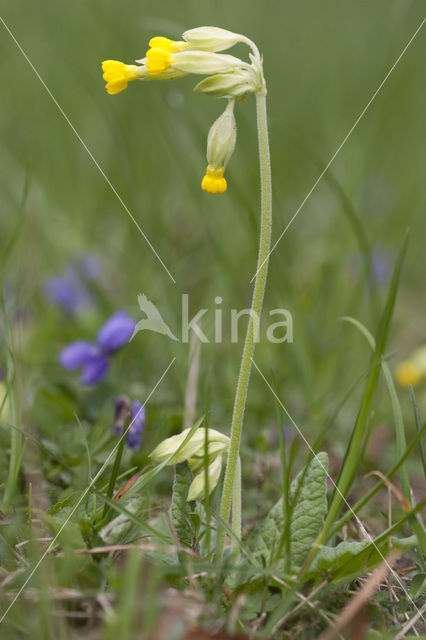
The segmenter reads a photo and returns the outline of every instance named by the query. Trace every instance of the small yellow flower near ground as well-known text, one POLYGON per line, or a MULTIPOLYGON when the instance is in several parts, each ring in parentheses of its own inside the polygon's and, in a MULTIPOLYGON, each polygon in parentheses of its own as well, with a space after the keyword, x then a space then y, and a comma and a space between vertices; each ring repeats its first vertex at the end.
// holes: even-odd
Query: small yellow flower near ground
POLYGON ((102 62, 103 77, 106 83, 106 90, 110 95, 114 95, 126 89, 129 82, 138 78, 139 74, 135 71, 139 68, 135 65, 127 65, 121 61, 111 60, 106 60, 102 62))
POLYGON ((217 169, 210 163, 207 167, 205 176, 203 178, 201 185, 202 189, 207 192, 213 194, 219 193, 221 194, 225 192, 227 188, 227 184, 226 180, 223 176, 224 172, 224 168, 221 164, 217 169))
POLYGON ((414 387, 418 384, 421 378, 421 372, 418 367, 415 363, 409 360, 405 360, 398 365, 395 371, 395 375, 398 382, 401 386, 406 387, 410 385, 414 387))

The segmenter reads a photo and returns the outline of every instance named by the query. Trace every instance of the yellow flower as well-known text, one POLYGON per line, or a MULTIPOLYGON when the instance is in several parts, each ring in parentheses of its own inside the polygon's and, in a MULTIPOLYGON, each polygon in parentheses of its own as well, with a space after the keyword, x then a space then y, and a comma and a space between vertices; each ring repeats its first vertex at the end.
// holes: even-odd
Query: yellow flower
POLYGON ((103 77, 106 83, 106 90, 110 95, 114 95, 122 91, 127 88, 128 82, 132 81, 138 78, 139 76, 137 72, 138 67, 135 65, 127 65, 120 61, 112 60, 106 60, 102 62, 103 77))
POLYGON ((185 42, 181 41, 174 41, 164 37, 160 36, 154 36, 149 42, 149 48, 159 48, 171 52, 175 53, 181 51, 189 46, 189 44, 185 42))
POLYGON ((210 164, 207 167, 205 176, 203 178, 201 185, 202 189, 207 192, 212 194, 221 193, 221 194, 225 192, 227 188, 227 184, 226 180, 223 176, 224 172, 224 168, 222 164, 216 169, 214 165, 210 164))
POLYGON ((409 360, 405 360, 398 365, 395 371, 395 375, 397 380, 400 385, 404 387, 408 387, 409 385, 416 386, 419 382, 421 378, 421 372, 418 366, 414 362, 409 360))
POLYGON ((161 36, 155 36, 149 42, 150 49, 146 52, 146 66, 149 75, 156 75, 160 74, 168 69, 174 61, 170 53, 176 53, 184 49, 189 46, 188 43, 178 41, 174 41, 161 36))
POLYGON ((147 51, 146 56, 147 59, 146 64, 147 70, 149 75, 156 75, 160 74, 170 68, 171 64, 173 60, 170 52, 164 49, 158 48, 152 48, 147 51))

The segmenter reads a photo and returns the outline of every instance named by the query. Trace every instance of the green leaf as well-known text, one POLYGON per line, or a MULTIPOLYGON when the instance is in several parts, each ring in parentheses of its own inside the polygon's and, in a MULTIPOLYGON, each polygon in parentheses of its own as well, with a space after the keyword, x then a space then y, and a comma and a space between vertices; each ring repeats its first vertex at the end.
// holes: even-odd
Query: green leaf
MULTIPOLYGON (((378 544, 375 542, 370 542, 366 540, 361 542, 342 542, 335 547, 322 547, 318 553, 309 570, 306 575, 307 578, 314 578, 319 581, 323 576, 327 576, 328 581, 349 581, 371 569, 382 561, 389 554, 389 544, 387 540, 383 541, 378 544)), ((405 551, 414 547, 417 543, 416 536, 411 536, 407 538, 391 538, 393 548, 397 548, 405 551)))
POLYGON ((186 464, 180 464, 175 466, 175 475, 173 489, 173 496, 170 510, 173 524, 178 538, 182 545, 190 547, 193 543, 194 529, 191 518, 191 503, 187 502, 188 490, 193 478, 191 472, 186 464))
POLYGON ((414 599, 416 599, 422 595, 426 590, 426 573, 420 573, 415 575, 412 580, 410 586, 409 593, 410 591, 410 596, 414 599))
MULTIPOLYGON (((291 484, 289 492, 290 514, 290 525, 289 529, 290 541, 290 559, 292 567, 300 566, 312 545, 321 528, 327 510, 326 491, 326 479, 328 463, 327 453, 321 452, 314 457, 306 468, 302 470, 291 484)), ((282 497, 272 508, 261 524, 254 530, 248 541, 249 548, 256 559, 260 561, 263 556, 269 565, 277 550, 284 547, 281 540, 285 528, 282 497)))
POLYGON ((310 462, 305 473, 301 472, 292 483, 290 489, 290 501, 292 505, 292 514, 290 520, 290 554, 291 566, 301 566, 306 556, 321 528, 327 511, 326 486, 326 479, 328 471, 328 457, 326 453, 320 452, 310 462))
POLYGON ((131 529, 137 528, 130 515, 136 516, 146 509, 147 503, 147 499, 146 495, 141 495, 143 496, 132 497, 122 505, 125 508, 129 515, 122 513, 109 522, 99 531, 99 535, 103 542, 108 545, 124 543, 126 536, 130 533, 131 529))

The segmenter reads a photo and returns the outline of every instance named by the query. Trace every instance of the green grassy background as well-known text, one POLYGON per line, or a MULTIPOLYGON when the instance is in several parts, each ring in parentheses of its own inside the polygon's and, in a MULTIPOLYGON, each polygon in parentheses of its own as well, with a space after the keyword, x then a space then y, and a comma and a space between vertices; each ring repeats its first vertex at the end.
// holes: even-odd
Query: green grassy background
MULTIPOLYGON (((56 444, 59 454, 82 459, 84 446, 73 412, 78 414, 91 439, 109 438, 113 398, 122 392, 144 401, 173 356, 177 360, 150 403, 140 465, 154 444, 180 427, 189 347, 156 335, 141 335, 117 357, 107 382, 93 390, 82 390, 75 374, 62 371, 57 361, 60 349, 76 337, 91 339, 107 316, 120 307, 138 318, 137 294, 143 292, 156 304, 174 331, 180 328, 181 293, 189 293, 191 309, 210 308, 205 330, 211 330, 215 295, 223 297, 223 313, 249 306, 257 250, 259 187, 254 98, 237 105, 238 144, 227 171, 228 190, 225 196, 210 197, 200 189, 208 129, 226 104, 192 92, 194 77, 170 83, 132 83, 122 95, 107 96, 99 65, 104 58, 128 61, 144 56, 150 36, 160 34, 177 39, 186 28, 212 24, 247 34, 262 51, 267 82, 274 202, 274 243, 424 17, 424 2, 418 1, 256 0, 169 2, 46 1, 0 0, 0 14, 91 152, 175 278, 175 285, 140 234, 7 31, 0 24, 0 195, 0 246, 2 252, 18 230, 3 276, 12 306, 21 312, 14 329, 14 349, 17 360, 20 425, 31 424, 38 436, 56 444), (45 278, 63 272, 69 260, 87 252, 100 257, 106 286, 96 292, 96 305, 90 312, 73 318, 64 317, 46 304, 41 291, 45 278)), ((265 311, 284 306, 294 317, 294 344, 272 345, 262 340, 255 358, 266 375, 273 372, 279 396, 311 443, 350 387, 366 369, 370 350, 356 330, 337 321, 340 316, 353 315, 375 331, 388 280, 371 289, 362 270, 362 252, 353 221, 355 215, 374 256, 386 258, 388 278, 407 226, 412 232, 388 350, 392 366, 425 340, 426 299, 424 295, 425 251, 426 86, 424 81, 426 40, 423 28, 271 256, 265 311)), ((202 346, 198 415, 207 411, 211 426, 228 432, 242 345, 226 342, 202 346)), ((243 449, 246 459, 246 508, 252 514, 261 500, 250 470, 259 456, 275 447, 273 395, 254 371, 251 384, 243 449)), ((365 470, 395 459, 393 425, 385 389, 376 400, 374 419, 385 445, 366 456, 365 470)), ((361 389, 360 385, 330 426, 325 448, 339 460, 352 428, 361 389)), ((88 463, 77 465, 71 477, 76 488, 85 487, 88 463)), ((406 410, 408 435, 415 433, 407 392, 399 395, 406 410)), ((266 479, 266 488, 272 495, 278 478, 266 479)), ((420 409, 426 398, 419 388, 420 409)), ((414 477, 421 467, 413 461, 414 477)), ((242 46, 234 54, 246 55, 242 46)))
MULTIPOLYGON (((238 145, 228 171, 229 192, 222 198, 209 197, 200 190, 208 128, 223 108, 223 102, 192 93, 193 77, 172 83, 134 84, 116 98, 107 96, 100 73, 100 60, 110 57, 130 61, 144 54, 150 34, 162 33, 177 38, 183 29, 201 24, 215 24, 248 34, 263 50, 267 78, 274 191, 274 240, 278 237, 418 25, 422 16, 421 3, 279 2, 175 3, 36 2, 2 3, 2 17, 176 279, 174 286, 4 28, 1 40, 2 105, 0 110, 2 215, 0 236, 6 241, 19 221, 19 206, 26 180, 29 184, 20 236, 8 265, 11 285, 36 319, 56 324, 40 299, 40 286, 46 276, 61 272, 69 258, 87 251, 102 256, 111 291, 109 306, 137 313, 136 294, 142 291, 155 302, 173 327, 180 326, 180 294, 189 293, 191 309, 214 308, 214 295, 222 295, 224 314, 248 306, 256 253, 258 216, 258 187, 254 101, 237 105, 238 145)), ((365 283, 360 281, 361 252, 341 198, 325 177, 310 198, 272 255, 266 308, 287 307, 295 317, 294 345, 260 346, 257 358, 281 377, 284 401, 291 404, 297 396, 304 405, 323 395, 328 399, 353 380, 359 370, 360 338, 350 329, 337 325, 337 317, 350 313, 375 328, 365 283)), ((421 32, 329 170, 356 212, 370 246, 386 253, 390 267, 406 227, 412 227, 410 249, 397 309, 393 347, 403 354, 423 340, 424 209, 425 119, 426 88, 422 80, 425 40, 421 32)), ((178 356, 178 365, 166 384, 171 390, 181 389, 186 347, 169 344, 162 338, 139 336, 131 350, 139 352, 138 377, 150 388, 169 361, 171 352, 178 356)), ((212 407, 228 423, 240 347, 225 345, 205 347, 202 361, 212 369, 212 407)), ((63 339, 63 323, 41 342, 39 351, 26 354, 32 365, 59 376, 54 364, 63 339)))

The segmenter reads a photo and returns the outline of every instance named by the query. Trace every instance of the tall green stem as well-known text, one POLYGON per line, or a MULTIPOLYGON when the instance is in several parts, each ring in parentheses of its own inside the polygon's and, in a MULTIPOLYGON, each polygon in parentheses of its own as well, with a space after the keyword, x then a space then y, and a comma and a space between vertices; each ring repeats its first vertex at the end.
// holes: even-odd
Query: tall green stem
MULTIPOLYGON (((259 248, 256 275, 251 308, 235 397, 231 428, 230 443, 221 501, 220 516, 223 521, 228 522, 229 518, 239 455, 241 434, 243 422, 252 362, 262 309, 267 277, 268 264, 271 236, 272 212, 272 198, 270 160, 267 122, 266 99, 266 89, 256 94, 256 104, 260 169, 261 195, 261 218, 259 248)), ((217 542, 217 556, 218 560, 222 559, 225 542, 226 532, 224 526, 220 524, 217 542)), ((236 531, 234 524, 238 524, 238 517, 233 520, 233 531, 240 537, 240 531, 236 531)))
MULTIPOLYGON (((233 485, 232 508, 232 528, 239 541, 241 538, 241 515, 242 517, 241 508, 241 461, 240 456, 237 458, 236 472, 233 485)), ((232 555, 234 562, 238 562, 240 555, 240 547, 237 541, 233 539, 233 546, 232 555)))

